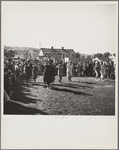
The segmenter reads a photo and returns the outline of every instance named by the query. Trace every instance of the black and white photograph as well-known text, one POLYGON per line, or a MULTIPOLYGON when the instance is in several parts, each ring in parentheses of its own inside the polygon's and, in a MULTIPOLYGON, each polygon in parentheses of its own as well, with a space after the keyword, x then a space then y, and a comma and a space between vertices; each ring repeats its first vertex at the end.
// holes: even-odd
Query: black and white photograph
POLYGON ((36 4, 28 3, 9 3, 4 5, 3 20, 4 25, 3 28, 3 37, 5 38, 4 45, 4 114, 26 114, 49 115, 115 115, 115 96, 116 62, 116 5, 105 4, 77 5, 73 3, 67 5, 65 2, 43 3, 41 2, 36 4))
POLYGON ((79 116, 88 117, 115 117, 117 114, 117 87, 118 69, 117 71, 118 63, 118 42, 117 2, 100 2, 58 1, 35 1, 37 2, 29 1, 6 1, 2 2, 1 17, 2 26, 1 30, 2 34, 2 46, 1 50, 2 62, 2 76, 3 96, 1 105, 4 118, 7 115, 24 116, 52 116, 65 118, 66 117, 81 117, 79 116))

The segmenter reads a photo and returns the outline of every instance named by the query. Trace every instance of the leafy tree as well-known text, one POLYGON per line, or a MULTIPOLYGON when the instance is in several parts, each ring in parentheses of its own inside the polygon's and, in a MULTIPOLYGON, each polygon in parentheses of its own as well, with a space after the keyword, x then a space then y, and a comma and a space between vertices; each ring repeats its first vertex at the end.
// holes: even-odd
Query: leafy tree
POLYGON ((111 53, 107 52, 102 55, 105 57, 109 57, 111 55, 109 54, 111 53))
POLYGON ((79 58, 80 56, 79 52, 77 53, 76 54, 76 58, 79 58))
POLYGON ((80 58, 85 59, 85 56, 84 55, 80 55, 80 58))
POLYGON ((29 51, 25 51, 24 54, 24 58, 25 60, 29 59, 30 56, 29 51))
POLYGON ((87 59, 92 59, 90 54, 89 56, 88 54, 87 59))
POLYGON ((16 52, 12 50, 6 50, 5 48, 4 53, 5 57, 10 58, 11 58, 15 56, 16 52))
POLYGON ((104 55, 102 53, 98 53, 93 56, 97 57, 102 57, 104 55))

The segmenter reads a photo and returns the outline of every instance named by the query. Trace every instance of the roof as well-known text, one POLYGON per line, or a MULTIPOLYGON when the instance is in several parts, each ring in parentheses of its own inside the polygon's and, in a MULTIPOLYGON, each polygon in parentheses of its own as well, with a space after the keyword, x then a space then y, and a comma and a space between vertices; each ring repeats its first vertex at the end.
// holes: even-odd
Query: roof
POLYGON ((75 54, 75 51, 72 49, 64 49, 67 51, 71 54, 75 54))
POLYGON ((69 54, 68 52, 63 49, 57 49, 55 50, 61 54, 63 54, 68 53, 69 54))
POLYGON ((44 52, 42 53, 49 54, 54 53, 52 54, 57 55, 61 54, 60 55, 68 53, 66 54, 75 54, 74 50, 72 49, 59 49, 55 48, 57 49, 52 48, 54 49, 50 48, 42 48, 40 49, 44 52))
POLYGON ((47 48, 41 48, 40 51, 42 50, 44 54, 50 54, 59 55, 59 54, 56 50, 47 48))

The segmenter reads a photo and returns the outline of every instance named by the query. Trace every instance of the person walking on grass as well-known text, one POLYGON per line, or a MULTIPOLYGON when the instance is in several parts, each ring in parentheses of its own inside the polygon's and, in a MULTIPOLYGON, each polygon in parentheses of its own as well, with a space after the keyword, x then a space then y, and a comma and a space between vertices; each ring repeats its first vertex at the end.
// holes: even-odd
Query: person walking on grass
POLYGON ((37 75, 38 70, 37 65, 35 62, 33 69, 33 73, 34 85, 36 83, 37 75))
POLYGON ((96 61, 94 67, 95 72, 96 76, 97 81, 100 77, 100 65, 98 61, 96 61))
POLYGON ((25 69, 26 74, 27 86, 32 75, 32 69, 31 64, 26 64, 26 68, 25 69))
POLYGON ((61 83, 62 78, 63 74, 63 69, 64 69, 62 61, 60 61, 58 65, 55 67, 59 69, 58 70, 59 82, 61 83))
POLYGON ((73 75, 73 65, 72 61, 68 62, 67 63, 67 76, 69 81, 71 81, 71 79, 73 75))
POLYGON ((106 64, 103 62, 101 62, 100 65, 100 75, 101 73, 100 80, 101 78, 104 82, 104 80, 106 73, 106 64))
POLYGON ((53 63, 52 60, 50 60, 48 59, 44 69, 44 74, 43 78, 44 82, 45 83, 47 84, 47 88, 48 90, 50 85, 53 81, 54 83, 55 78, 54 77, 54 68, 52 64, 53 63))

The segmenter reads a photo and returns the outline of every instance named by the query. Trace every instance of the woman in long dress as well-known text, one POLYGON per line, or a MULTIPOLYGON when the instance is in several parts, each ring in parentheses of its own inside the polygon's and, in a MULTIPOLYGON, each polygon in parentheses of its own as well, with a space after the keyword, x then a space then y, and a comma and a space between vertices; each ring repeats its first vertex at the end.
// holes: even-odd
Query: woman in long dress
POLYGON ((82 65, 80 61, 77 66, 77 75, 80 76, 82 75, 82 65))
POLYGON ((44 83, 48 84, 47 85, 47 90, 49 88, 50 84, 50 83, 54 82, 54 68, 52 64, 52 61, 50 60, 48 60, 45 67, 44 72, 44 76, 43 77, 44 83))
POLYGON ((37 65, 38 64, 34 64, 33 71, 33 75, 34 83, 36 83, 37 75, 38 70, 37 65))
POLYGON ((103 62, 101 62, 100 67, 100 75, 101 73, 100 79, 103 79, 104 80, 106 72, 106 64, 103 62))
POLYGON ((59 69, 58 70, 59 82, 61 83, 62 78, 63 74, 63 67, 64 69, 63 64, 61 60, 60 63, 55 67, 59 69))
POLYGON ((30 64, 26 64, 25 73, 26 71, 26 75, 27 85, 32 75, 32 66, 30 64))
POLYGON ((98 61, 96 61, 95 64, 94 68, 96 76, 96 79, 100 78, 100 65, 98 61))
POLYGON ((71 81, 71 79, 73 75, 73 66, 72 61, 71 61, 67 63, 67 76, 69 81, 71 81))

